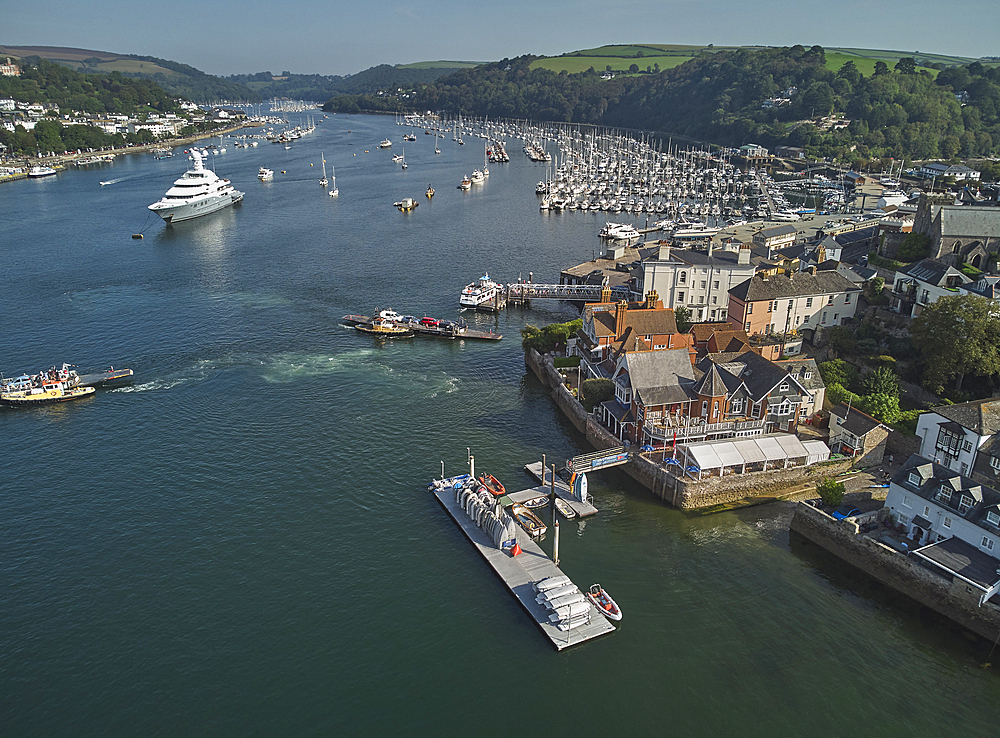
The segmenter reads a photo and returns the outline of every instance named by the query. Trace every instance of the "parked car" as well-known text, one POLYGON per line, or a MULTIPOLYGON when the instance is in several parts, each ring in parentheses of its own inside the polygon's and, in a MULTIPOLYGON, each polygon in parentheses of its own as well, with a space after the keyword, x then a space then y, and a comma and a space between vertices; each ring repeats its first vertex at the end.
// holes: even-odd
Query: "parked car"
POLYGON ((428 317, 424 317, 419 321, 421 325, 431 327, 436 327, 440 325, 438 320, 428 317))

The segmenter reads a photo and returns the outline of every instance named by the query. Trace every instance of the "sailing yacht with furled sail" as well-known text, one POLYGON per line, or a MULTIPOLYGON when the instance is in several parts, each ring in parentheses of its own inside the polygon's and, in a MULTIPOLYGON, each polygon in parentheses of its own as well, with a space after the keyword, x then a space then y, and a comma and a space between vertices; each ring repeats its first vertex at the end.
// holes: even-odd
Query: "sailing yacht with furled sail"
POLYGON ((329 192, 329 197, 335 197, 339 196, 339 190, 336 185, 335 168, 332 164, 331 167, 331 174, 332 188, 329 192))
POLYGON ((325 154, 321 153, 322 167, 323 175, 319 182, 322 187, 326 187, 329 183, 326 173, 325 166, 325 154))

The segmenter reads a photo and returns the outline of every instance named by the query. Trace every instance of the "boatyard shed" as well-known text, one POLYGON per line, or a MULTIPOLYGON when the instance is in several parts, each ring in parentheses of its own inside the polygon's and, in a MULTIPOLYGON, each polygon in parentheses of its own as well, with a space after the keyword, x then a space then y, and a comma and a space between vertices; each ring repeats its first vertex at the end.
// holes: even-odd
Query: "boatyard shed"
POLYGON ((795 434, 776 433, 751 437, 677 444, 674 459, 667 461, 668 466, 677 467, 677 474, 684 474, 699 479, 706 475, 719 476, 808 465, 829 459, 830 451, 824 442, 819 440, 801 441, 795 434))

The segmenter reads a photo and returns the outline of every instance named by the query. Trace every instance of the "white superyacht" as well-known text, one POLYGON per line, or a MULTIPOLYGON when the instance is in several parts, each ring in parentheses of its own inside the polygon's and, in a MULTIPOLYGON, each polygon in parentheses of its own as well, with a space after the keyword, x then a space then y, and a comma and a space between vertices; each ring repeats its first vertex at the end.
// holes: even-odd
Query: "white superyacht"
POLYGON ((195 163, 183 176, 175 181, 173 185, 158 202, 147 207, 159 215, 167 223, 177 222, 208 214, 242 200, 244 192, 235 190, 229 179, 222 179, 212 171, 204 167, 202 162, 203 158, 200 152, 192 150, 191 157, 195 163))

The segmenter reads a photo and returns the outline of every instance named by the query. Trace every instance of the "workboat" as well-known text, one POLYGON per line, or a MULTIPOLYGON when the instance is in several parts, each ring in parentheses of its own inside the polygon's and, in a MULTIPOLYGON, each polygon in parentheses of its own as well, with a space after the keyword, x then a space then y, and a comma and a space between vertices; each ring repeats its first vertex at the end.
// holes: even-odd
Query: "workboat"
POLYGON ((506 494, 504 485, 492 475, 484 475, 479 477, 479 482, 493 495, 498 497, 506 494))
POLYGON ((203 155, 195 149, 191 153, 194 164, 183 176, 175 181, 173 185, 158 202, 147 207, 159 215, 166 223, 173 223, 209 214, 242 200, 243 193, 234 189, 230 181, 219 177, 212 171, 203 167, 203 155))
POLYGON ((406 197, 401 200, 394 203, 394 205, 401 211, 407 211, 415 209, 419 205, 418 201, 410 197, 406 197))
POLYGON ((476 308, 495 299, 501 289, 501 285, 490 278, 487 272, 475 282, 468 285, 463 289, 460 298, 460 305, 464 307, 476 308))
POLYGON ((259 167, 258 178, 261 181, 272 181, 274 174, 273 170, 264 167, 259 167))
POLYGON ((622 617, 622 613, 617 604, 599 584, 593 584, 587 594, 588 599, 592 602, 603 615, 612 620, 619 621, 622 617))
POLYGON ((531 537, 540 537, 547 531, 547 527, 533 512, 523 505, 516 504, 511 507, 511 514, 514 518, 531 537))
POLYGON ((435 195, 435 191, 431 185, 429 184, 427 189, 425 192, 425 194, 427 198, 431 198, 435 195))
POLYGON ((72 370, 68 364, 63 364, 60 369, 52 368, 34 375, 22 375, 7 381, 0 385, 0 404, 10 406, 33 406, 67 401, 80 398, 95 393, 95 388, 88 386, 80 386, 80 378, 76 371, 72 370))
POLYGON ((406 337, 411 337, 415 334, 411 329, 397 324, 384 318, 376 317, 371 322, 355 325, 356 330, 385 338, 406 337))

